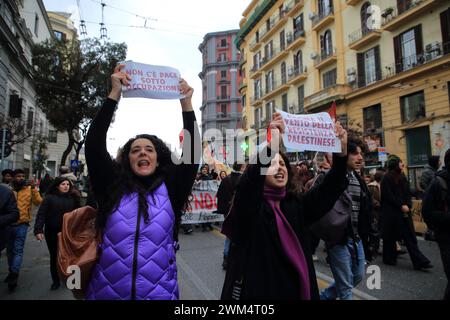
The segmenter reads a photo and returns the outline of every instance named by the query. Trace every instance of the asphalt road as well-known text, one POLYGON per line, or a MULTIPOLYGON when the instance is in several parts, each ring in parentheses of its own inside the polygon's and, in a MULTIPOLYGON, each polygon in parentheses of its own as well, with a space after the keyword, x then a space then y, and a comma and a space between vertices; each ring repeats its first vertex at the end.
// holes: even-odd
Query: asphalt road
MULTIPOLYGON (((180 295, 180 300, 217 300, 220 296, 225 275, 221 267, 223 252, 223 236, 216 230, 209 232, 202 232, 201 228, 197 228, 192 235, 184 235, 180 229, 180 242, 181 248, 177 255, 177 262, 179 275, 180 295)), ((402 255, 398 260, 398 265, 394 267, 382 265, 380 256, 373 262, 381 268, 381 289, 368 289, 365 279, 355 290, 355 299, 371 299, 392 300, 403 299, 408 300, 441 299, 446 283, 442 265, 436 243, 427 241, 419 240, 419 246, 425 255, 432 261, 434 268, 430 271, 415 271, 412 267, 408 255, 402 255)), ((34 300, 62 300, 73 299, 70 291, 62 288, 56 291, 50 291, 51 280, 49 269, 49 257, 45 242, 35 241, 30 228, 26 244, 23 267, 20 275, 18 287, 14 293, 8 293, 7 286, 3 281, 7 274, 6 257, 4 253, 0 259, 0 299, 15 300, 29 299, 34 300)), ((331 280, 331 272, 325 261, 325 256, 322 245, 317 251, 319 259, 316 263, 319 287, 324 288, 331 280)))

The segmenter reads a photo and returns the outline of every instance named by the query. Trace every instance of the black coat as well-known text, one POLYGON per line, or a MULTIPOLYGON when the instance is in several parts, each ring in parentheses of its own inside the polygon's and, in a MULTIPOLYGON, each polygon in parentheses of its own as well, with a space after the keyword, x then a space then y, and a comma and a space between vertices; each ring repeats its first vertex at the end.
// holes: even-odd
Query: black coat
POLYGON ((242 173, 236 172, 232 172, 230 175, 223 179, 219 187, 217 192, 218 206, 218 212, 226 216, 230 210, 231 204, 232 199, 238 183, 242 173))
POLYGON ((422 213, 425 221, 429 227, 435 231, 436 237, 445 237, 450 240, 450 194, 449 190, 450 182, 450 173, 445 169, 436 173, 436 176, 442 177, 446 181, 447 187, 447 192, 444 191, 443 188, 437 178, 434 178, 426 192, 423 200, 422 213))
POLYGON ((411 193, 408 181, 404 175, 401 176, 398 184, 395 184, 393 177, 388 172, 384 177, 381 183, 381 213, 380 220, 382 235, 383 239, 391 239, 400 240, 404 229, 403 225, 406 223, 412 226, 412 218, 410 213, 406 218, 401 209, 403 205, 407 205, 411 209, 412 205, 411 193))
POLYGON ((34 234, 43 233, 44 227, 45 224, 45 230, 51 232, 55 232, 57 233, 61 231, 62 225, 63 216, 64 214, 72 211, 80 206, 80 200, 76 197, 71 194, 59 194, 48 194, 45 198, 38 211, 34 228, 34 234))
MULTIPOLYGON (((231 299, 232 295, 230 290, 235 282, 239 280, 242 272, 243 280, 240 299, 300 299, 300 279, 296 270, 284 253, 279 236, 274 213, 263 197, 263 192, 265 176, 260 174, 261 164, 250 165, 240 179, 236 192, 233 213, 231 217, 231 246, 226 277, 222 294, 222 299, 231 299), (240 250, 244 254, 237 254, 240 250)), ((347 188, 346 169, 346 159, 335 156, 333 168, 325 178, 323 183, 303 195, 297 196, 289 194, 280 203, 281 210, 295 232, 304 252, 307 261, 312 299, 319 299, 318 290, 307 230, 308 225, 317 220, 332 208, 338 197, 347 188)))
POLYGON ((0 251, 5 247, 8 236, 8 226, 12 223, 16 222, 19 218, 19 212, 14 194, 9 187, 3 184, 0 184, 0 251))

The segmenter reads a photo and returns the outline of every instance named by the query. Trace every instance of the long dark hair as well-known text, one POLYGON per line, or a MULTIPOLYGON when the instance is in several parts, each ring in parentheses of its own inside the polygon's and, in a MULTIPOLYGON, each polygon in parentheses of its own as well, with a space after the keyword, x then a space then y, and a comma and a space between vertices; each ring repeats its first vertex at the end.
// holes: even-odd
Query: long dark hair
POLYGON ((46 195, 66 195, 73 198, 79 202, 80 198, 78 193, 76 192, 75 191, 72 182, 67 178, 60 177, 56 177, 52 182, 49 187, 47 193, 46 191, 46 195), (64 182, 65 181, 69 182, 69 189, 67 193, 65 194, 61 193, 58 188, 59 185, 64 182))
POLYGON ((107 187, 107 197, 100 202, 99 211, 96 221, 96 228, 103 229, 111 213, 117 209, 123 196, 129 194, 136 192, 138 195, 138 212, 143 216, 146 223, 149 222, 147 195, 151 193, 154 203, 155 199, 153 193, 161 184, 166 176, 167 170, 171 162, 171 152, 164 142, 155 135, 141 134, 129 140, 121 149, 120 153, 114 162, 115 176, 114 183, 107 187), (129 155, 132 143, 138 139, 146 139, 152 142, 156 150, 158 164, 154 173, 149 176, 144 177, 140 177, 134 174, 131 168, 130 163, 129 155))

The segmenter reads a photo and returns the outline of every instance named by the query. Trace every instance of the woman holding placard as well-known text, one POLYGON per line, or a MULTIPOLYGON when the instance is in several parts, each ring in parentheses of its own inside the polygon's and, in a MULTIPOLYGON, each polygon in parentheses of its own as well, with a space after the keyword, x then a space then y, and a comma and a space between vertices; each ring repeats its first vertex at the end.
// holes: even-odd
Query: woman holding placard
POLYGON ((184 80, 180 80, 180 93, 185 97, 180 99, 185 133, 185 141, 183 148, 182 164, 176 165, 172 162, 172 154, 163 141, 153 135, 143 134, 129 140, 123 147, 117 161, 112 160, 106 149, 106 135, 118 101, 121 95, 122 85, 128 86, 130 78, 123 70, 124 65, 118 65, 111 76, 112 89, 106 101, 94 120, 89 130, 86 142, 86 158, 92 186, 99 208, 96 226, 104 238, 99 248, 100 252, 99 260, 93 271, 86 295, 87 299, 160 300, 174 300, 179 298, 175 253, 177 249, 177 233, 180 215, 187 202, 197 172, 199 160, 193 157, 201 154, 199 150, 194 150, 194 146, 200 147, 200 137, 195 125, 196 120, 191 101, 193 90, 184 80))
POLYGON ((229 215, 230 231, 228 235, 231 241, 227 272, 221 299, 300 299, 304 300, 319 299, 316 277, 309 243, 307 226, 319 219, 333 207, 340 194, 346 189, 347 134, 340 124, 336 123, 336 133, 341 142, 342 153, 333 155, 333 166, 320 185, 301 195, 295 193, 292 179, 293 175, 288 159, 282 152, 274 151, 275 141, 279 141, 279 134, 284 132, 284 123, 279 113, 275 113, 269 128, 273 128, 269 146, 262 150, 255 161, 251 161, 247 169, 241 177, 236 190, 233 207, 229 215))

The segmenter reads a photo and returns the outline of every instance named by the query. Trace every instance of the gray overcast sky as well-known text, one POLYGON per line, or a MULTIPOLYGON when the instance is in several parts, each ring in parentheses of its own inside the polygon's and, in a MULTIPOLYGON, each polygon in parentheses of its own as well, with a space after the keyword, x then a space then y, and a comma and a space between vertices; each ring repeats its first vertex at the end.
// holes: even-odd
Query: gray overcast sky
MULTIPOLYGON (((198 74, 202 67, 202 58, 198 47, 206 33, 238 29, 242 13, 250 2, 249 0, 148 0, 105 0, 104 19, 110 40, 116 42, 125 42, 128 46, 127 60, 156 65, 166 65, 179 69, 182 77, 195 89, 193 103, 198 122, 201 122, 200 106, 202 101, 201 84, 198 74), (116 26, 111 24, 131 26, 147 26, 155 29, 150 29, 116 26), (147 21, 133 14, 155 19, 147 21), (128 13, 114 9, 113 7, 133 13, 128 13)), ((134 98, 132 99, 122 99, 117 110, 115 121, 108 133, 108 151, 115 156, 118 147, 122 146, 127 140, 137 134, 144 133, 155 134, 178 149, 178 136, 182 128, 181 108, 178 100, 153 100, 134 98)), ((81 16, 87 23, 88 37, 100 37, 101 10, 100 0, 80 0, 81 16)), ((47 11, 63 11, 71 13, 77 30, 79 27, 79 13, 76 0, 44 0, 47 11)))

